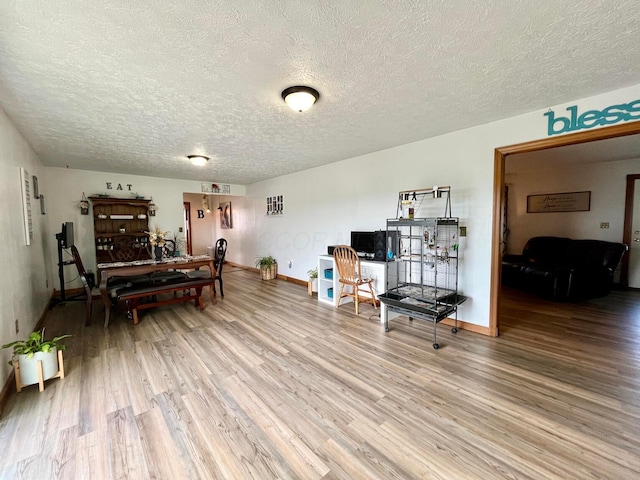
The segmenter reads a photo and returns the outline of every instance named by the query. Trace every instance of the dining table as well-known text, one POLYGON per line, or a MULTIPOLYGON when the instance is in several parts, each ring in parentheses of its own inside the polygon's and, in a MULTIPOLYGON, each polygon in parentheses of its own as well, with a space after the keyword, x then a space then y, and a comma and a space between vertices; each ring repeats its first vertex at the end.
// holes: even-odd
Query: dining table
MULTIPOLYGON (((203 267, 208 267, 211 274, 211 278, 215 278, 215 273, 214 259, 209 255, 204 255, 192 256, 188 255, 184 256, 162 258, 161 260, 150 259, 125 262, 117 262, 101 263, 97 264, 98 276, 100 280, 99 285, 100 292, 105 308, 105 313, 104 326, 107 327, 109 323, 112 304, 108 291, 108 283, 110 279, 117 278, 135 277, 161 271, 174 270, 198 270, 203 267)), ((210 288, 210 298, 212 303, 216 303, 216 294, 213 288, 210 288)))

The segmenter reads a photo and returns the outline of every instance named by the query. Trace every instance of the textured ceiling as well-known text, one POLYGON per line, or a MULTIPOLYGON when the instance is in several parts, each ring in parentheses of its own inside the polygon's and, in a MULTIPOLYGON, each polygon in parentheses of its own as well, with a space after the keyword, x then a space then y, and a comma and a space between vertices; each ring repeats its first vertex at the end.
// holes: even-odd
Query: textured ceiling
POLYGON ((640 2, 636 0, 494 0, 283 1, 161 0, 1 0, 0 5, 0 104, 46 165, 154 176, 245 184, 328 163, 640 83, 640 2), (302 115, 288 109, 279 95, 284 88, 301 83, 320 90, 320 102, 302 115), (189 165, 185 155, 198 153, 212 157, 204 169, 189 165))

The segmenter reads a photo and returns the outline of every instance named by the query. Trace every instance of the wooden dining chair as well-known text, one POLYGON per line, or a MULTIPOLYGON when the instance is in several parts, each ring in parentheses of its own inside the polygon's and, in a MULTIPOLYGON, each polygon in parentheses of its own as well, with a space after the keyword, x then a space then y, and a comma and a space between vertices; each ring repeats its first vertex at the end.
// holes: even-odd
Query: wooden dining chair
POLYGON ((361 263, 356 251, 352 247, 345 245, 339 245, 334 248, 333 256, 338 273, 340 286, 340 290, 336 304, 336 308, 340 307, 341 298, 349 296, 354 298, 356 316, 359 312, 359 305, 360 301, 369 302, 377 309, 377 301, 374 294, 372 284, 374 279, 361 277, 361 263), (361 297, 359 293, 369 293, 370 296, 361 297), (351 291, 344 291, 346 286, 351 291), (364 287, 368 286, 368 291, 364 287))
POLYGON ((139 244, 138 240, 124 240, 114 244, 114 248, 108 252, 112 261, 115 262, 129 262, 139 260, 142 249, 139 244))
MULTIPOLYGON (((214 263, 215 273, 213 285, 213 292, 216 293, 215 282, 217 279, 220 289, 221 297, 224 297, 223 283, 222 276, 222 271, 225 259, 227 248, 227 239, 221 238, 217 240, 213 250, 214 256, 214 263)), ((187 273, 188 278, 210 278, 211 274, 208 270, 196 270, 187 273)))
POLYGON ((100 296, 100 292, 98 288, 95 284, 93 277, 88 276, 86 270, 85 270, 79 253, 76 246, 72 245, 70 248, 73 259, 79 274, 80 279, 84 289, 86 297, 86 316, 85 325, 88 326, 91 324, 93 299, 100 296))
POLYGON ((227 248, 227 242, 225 238, 221 238, 217 240, 214 251, 214 264, 216 272, 214 279, 214 285, 213 283, 214 292, 215 294, 215 280, 217 280, 220 287, 221 297, 224 297, 222 274, 222 271, 225 259, 227 248))

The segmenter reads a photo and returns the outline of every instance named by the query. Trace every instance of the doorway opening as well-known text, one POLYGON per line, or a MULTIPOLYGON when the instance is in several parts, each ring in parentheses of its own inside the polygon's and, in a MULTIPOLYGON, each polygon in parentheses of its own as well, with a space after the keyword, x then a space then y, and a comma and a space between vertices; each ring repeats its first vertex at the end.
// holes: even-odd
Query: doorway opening
POLYGON ((491 262, 490 293, 489 334, 493 336, 499 336, 499 312, 501 283, 502 233, 503 224, 502 220, 504 200, 505 172, 506 159, 510 155, 533 152, 557 147, 573 145, 626 136, 640 134, 640 122, 634 122, 602 128, 594 130, 581 132, 496 148, 494 152, 493 224, 492 229, 491 262))

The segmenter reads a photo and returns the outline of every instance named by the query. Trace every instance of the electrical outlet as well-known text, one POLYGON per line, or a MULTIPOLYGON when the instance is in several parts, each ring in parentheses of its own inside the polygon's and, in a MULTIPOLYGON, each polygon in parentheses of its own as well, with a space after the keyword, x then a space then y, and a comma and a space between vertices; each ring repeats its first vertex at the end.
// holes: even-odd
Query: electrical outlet
POLYGON ((600 228, 603 229, 609 229, 610 224, 608 223, 610 222, 601 222, 600 224, 600 228))
POLYGON ((181 233, 183 232, 183 227, 179 227, 178 231, 181 233))
POLYGON ((289 260, 288 263, 288 268, 292 268, 292 260, 289 260))
POLYGON ((19 321, 17 318, 15 321, 15 333, 18 334, 19 332, 19 321))
POLYGON ((467 227, 465 226, 460 226, 460 237, 466 237, 467 235, 467 227))

